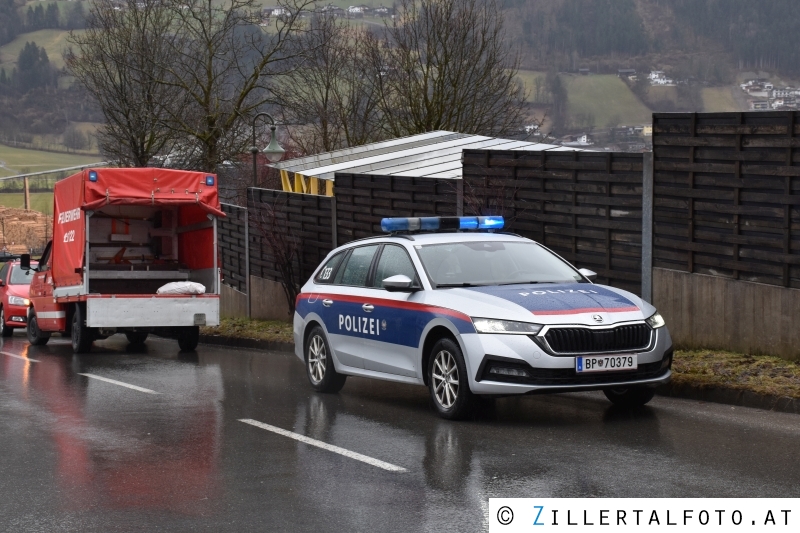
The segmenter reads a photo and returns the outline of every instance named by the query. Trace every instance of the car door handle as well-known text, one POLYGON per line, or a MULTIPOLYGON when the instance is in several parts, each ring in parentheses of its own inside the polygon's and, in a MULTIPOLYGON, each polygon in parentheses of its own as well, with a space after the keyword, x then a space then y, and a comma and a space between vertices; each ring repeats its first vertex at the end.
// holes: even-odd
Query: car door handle
POLYGON ((333 300, 329 299, 323 299, 323 301, 322 302, 325 307, 329 307, 333 304, 333 300))
POLYGON ((373 311, 374 310, 374 306, 370 304, 363 304, 362 307, 363 310, 368 313, 373 311))

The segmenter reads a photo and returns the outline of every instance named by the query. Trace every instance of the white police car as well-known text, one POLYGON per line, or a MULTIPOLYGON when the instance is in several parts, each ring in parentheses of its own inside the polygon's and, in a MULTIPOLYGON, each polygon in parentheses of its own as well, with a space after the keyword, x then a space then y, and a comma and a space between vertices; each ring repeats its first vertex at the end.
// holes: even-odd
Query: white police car
POLYGON ((645 405, 654 395, 654 387, 671 379, 672 340, 657 309, 627 291, 591 283, 594 272, 577 269, 540 244, 520 236, 482 231, 503 228, 502 217, 432 217, 382 220, 382 227, 389 235, 355 241, 333 250, 297 296, 294 328, 296 354, 304 361, 311 386, 319 392, 338 392, 349 374, 428 386, 439 415, 453 420, 467 415, 476 397, 602 389, 613 403, 626 406, 645 405), (447 231, 472 228, 479 231, 447 231))

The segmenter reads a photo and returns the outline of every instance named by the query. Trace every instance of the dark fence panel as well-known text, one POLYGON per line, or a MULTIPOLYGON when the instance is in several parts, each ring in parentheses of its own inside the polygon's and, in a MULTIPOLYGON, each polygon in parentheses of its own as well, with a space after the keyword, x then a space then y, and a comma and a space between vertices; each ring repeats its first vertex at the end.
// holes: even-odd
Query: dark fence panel
POLYGON ((655 196, 654 221, 654 266, 789 287, 800 288, 800 134, 800 115, 796 112, 765 112, 761 113, 654 114, 654 174, 655 196))
POLYGON ((381 218, 388 217, 439 216, 455 216, 457 211, 457 184, 456 180, 344 174, 337 174, 335 184, 337 231, 338 246, 357 239, 383 234, 380 225, 381 218))
POLYGON ((221 208, 227 217, 219 219, 218 226, 218 242, 224 283, 242 292, 246 291, 246 253, 245 228, 247 221, 247 209, 223 203, 221 208))
POLYGON ((275 254, 282 255, 291 252, 293 246, 297 257, 292 267, 299 273, 297 279, 300 284, 304 283, 332 248, 333 208, 333 200, 329 197, 272 190, 251 188, 247 190, 248 198, 250 248, 250 269, 251 275, 275 281, 284 281, 275 254))
POLYGON ((641 293, 642 168, 642 154, 575 152, 539 152, 480 150, 464 150, 463 191, 464 214, 500 214, 506 217, 506 229, 542 243, 575 265, 597 271, 599 282, 626 289, 637 294, 641 293))

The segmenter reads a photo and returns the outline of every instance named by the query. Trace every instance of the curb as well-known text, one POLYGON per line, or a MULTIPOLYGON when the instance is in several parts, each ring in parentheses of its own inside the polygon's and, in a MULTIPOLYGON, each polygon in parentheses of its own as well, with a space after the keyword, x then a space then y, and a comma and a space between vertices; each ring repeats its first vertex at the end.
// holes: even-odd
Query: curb
MULTIPOLYGON (((694 400, 780 412, 800 414, 800 399, 755 393, 744 390, 720 387, 695 387, 684 384, 671 383, 660 387, 655 392, 661 396, 694 400)), ((271 341, 214 335, 200 335, 200 342, 206 344, 271 351, 283 351, 294 352, 295 346, 292 342, 271 341)))
POLYGON ((783 396, 756 393, 745 390, 722 387, 696 387, 685 384, 672 383, 659 387, 656 391, 658 395, 670 397, 694 400, 780 412, 800 414, 800 400, 783 396))
POLYGON ((204 335, 200 334, 199 343, 215 345, 221 345, 236 348, 241 348, 256 349, 270 351, 283 351, 294 352, 295 346, 293 342, 271 341, 233 337, 229 337, 218 335, 204 335))

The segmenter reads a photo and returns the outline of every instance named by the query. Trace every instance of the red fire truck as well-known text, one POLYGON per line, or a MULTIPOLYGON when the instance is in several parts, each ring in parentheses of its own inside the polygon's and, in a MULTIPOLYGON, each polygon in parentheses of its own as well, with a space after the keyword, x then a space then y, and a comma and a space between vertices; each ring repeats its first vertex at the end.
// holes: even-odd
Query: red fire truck
POLYGON ((88 352, 93 341, 123 332, 131 343, 143 343, 150 333, 177 339, 182 350, 194 350, 199 340, 199 326, 219 324, 219 274, 217 256, 217 218, 225 216, 220 207, 215 175, 197 172, 149 168, 100 168, 84 170, 57 183, 54 192, 53 240, 47 245, 38 265, 30 287, 31 305, 28 312, 28 340, 35 345, 45 345, 53 332, 71 335, 74 353, 88 352), (166 284, 171 284, 169 294, 164 293, 166 284))

